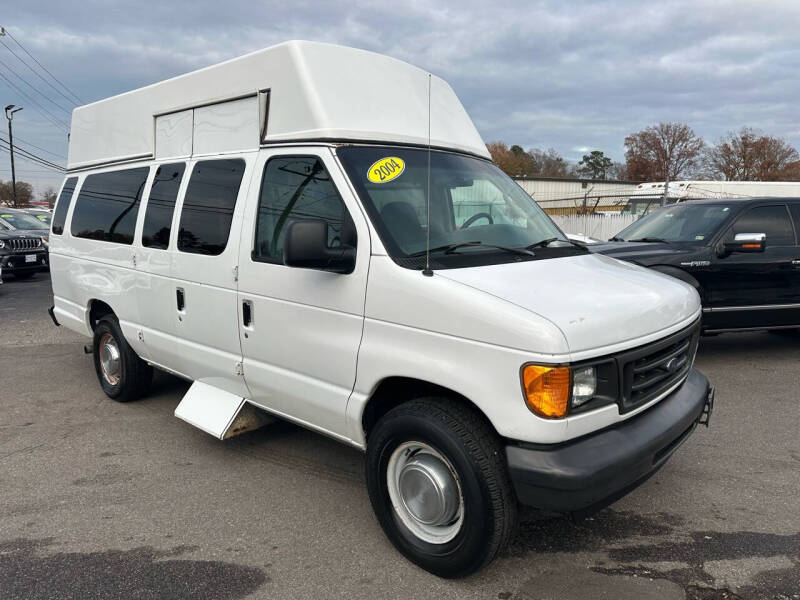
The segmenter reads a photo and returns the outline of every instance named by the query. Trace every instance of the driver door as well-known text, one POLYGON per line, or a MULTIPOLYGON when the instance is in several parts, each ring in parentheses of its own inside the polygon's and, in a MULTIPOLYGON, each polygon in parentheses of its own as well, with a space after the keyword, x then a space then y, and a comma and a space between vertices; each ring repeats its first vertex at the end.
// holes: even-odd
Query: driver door
POLYGON ((705 326, 711 329, 773 327, 790 325, 800 323, 800 311, 796 305, 800 304, 800 271, 792 261, 798 257, 798 249, 794 231, 786 204, 777 203, 753 207, 740 214, 722 238, 722 243, 733 240, 735 235, 741 233, 766 233, 766 246, 764 252, 750 253, 731 253, 713 259, 706 290, 710 301, 709 310, 705 316, 705 326))
POLYGON ((254 403, 289 418, 338 437, 346 438, 345 409, 355 381, 357 355, 362 333, 370 244, 366 221, 329 148, 310 147, 261 151, 256 166, 260 192, 248 198, 240 247, 238 296, 244 375, 254 403), (329 246, 346 245, 356 247, 356 264, 353 273, 341 274, 311 269, 287 267, 283 263, 283 239, 289 223, 304 219, 322 219, 328 224, 329 246))

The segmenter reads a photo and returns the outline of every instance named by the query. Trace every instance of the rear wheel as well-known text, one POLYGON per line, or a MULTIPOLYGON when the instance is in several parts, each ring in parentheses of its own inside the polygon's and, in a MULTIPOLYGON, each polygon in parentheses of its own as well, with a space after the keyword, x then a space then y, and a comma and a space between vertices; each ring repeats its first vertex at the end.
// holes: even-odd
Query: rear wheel
POLYGON ((476 571, 493 560, 509 541, 515 529, 517 517, 517 503, 508 477, 503 449, 498 437, 482 416, 470 407, 449 398, 424 398, 406 403, 392 410, 379 420, 369 438, 366 463, 366 478, 372 506, 384 531, 396 548, 414 563, 437 575, 448 578, 465 576, 476 571))
POLYGON ((120 402, 126 402, 140 398, 147 393, 152 379, 152 368, 143 361, 127 343, 122 333, 116 318, 111 315, 101 317, 94 328, 93 354, 95 369, 102 388, 108 397, 120 402))

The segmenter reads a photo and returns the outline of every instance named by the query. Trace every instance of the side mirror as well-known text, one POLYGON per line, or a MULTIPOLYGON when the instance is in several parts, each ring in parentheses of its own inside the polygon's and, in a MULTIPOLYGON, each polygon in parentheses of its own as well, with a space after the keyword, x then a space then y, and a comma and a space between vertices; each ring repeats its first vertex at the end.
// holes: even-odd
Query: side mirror
POLYGON ((285 266, 320 270, 343 274, 351 273, 355 267, 355 247, 345 246, 332 248, 328 246, 328 225, 326 221, 315 219, 295 221, 288 226, 284 240, 283 257, 285 266))
POLYGON ((735 235, 733 242, 725 242, 724 247, 726 253, 749 253, 764 252, 766 245, 766 234, 762 233, 740 233, 735 235))

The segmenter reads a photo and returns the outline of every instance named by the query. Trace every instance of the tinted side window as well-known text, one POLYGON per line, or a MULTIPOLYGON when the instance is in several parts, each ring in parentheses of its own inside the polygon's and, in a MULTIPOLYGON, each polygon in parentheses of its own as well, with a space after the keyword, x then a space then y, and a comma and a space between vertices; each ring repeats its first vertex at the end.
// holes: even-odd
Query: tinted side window
POLYGON ((344 245, 355 245, 355 232, 340 196, 321 160, 316 157, 277 157, 269 160, 264 169, 256 228, 255 246, 252 255, 254 260, 279 263, 283 262, 283 242, 287 226, 293 221, 303 219, 322 219, 328 223, 328 246, 333 247, 344 245))
POLYGON ((71 232, 73 236, 125 244, 132 244, 141 196, 148 173, 149 166, 132 169, 96 174, 87 176, 80 190, 71 222, 71 232))
MULTIPOLYGON (((789 205, 790 209, 793 219, 796 232, 800 235, 800 203, 793 203, 789 205)), ((798 243, 800 243, 800 239, 798 239, 798 243)))
POLYGON ((146 247, 164 249, 168 247, 175 204, 181 182, 185 169, 185 163, 163 164, 156 171, 148 198, 142 235, 142 244, 146 247))
POLYGON ((210 255, 220 255, 224 250, 228 241, 232 218, 245 166, 244 159, 227 159, 225 160, 209 160, 197 163, 194 167, 186 192, 182 209, 178 237, 178 249, 185 252, 210 255))
POLYGON ((60 236, 63 232, 67 214, 77 182, 77 177, 73 177, 66 180, 57 201, 56 207, 54 213, 52 225, 52 233, 60 236))
POLYGON ((790 246, 795 245, 795 238, 793 228, 785 205, 777 205, 773 206, 763 206, 750 209, 737 218, 726 238, 732 240, 737 233, 765 233, 767 237, 766 241, 767 247, 774 246, 790 246))

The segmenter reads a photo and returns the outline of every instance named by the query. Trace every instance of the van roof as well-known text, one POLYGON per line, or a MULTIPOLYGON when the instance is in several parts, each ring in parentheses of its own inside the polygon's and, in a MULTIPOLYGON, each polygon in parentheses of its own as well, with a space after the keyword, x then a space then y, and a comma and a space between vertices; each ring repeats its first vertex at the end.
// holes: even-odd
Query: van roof
POLYGON ((397 59, 367 51, 329 44, 303 41, 290 41, 81 107, 73 110, 68 157, 68 170, 126 160, 256 149, 262 144, 309 141, 361 141, 427 145, 429 129, 431 146, 466 152, 489 158, 486 146, 453 90, 444 80, 418 68, 397 59))

